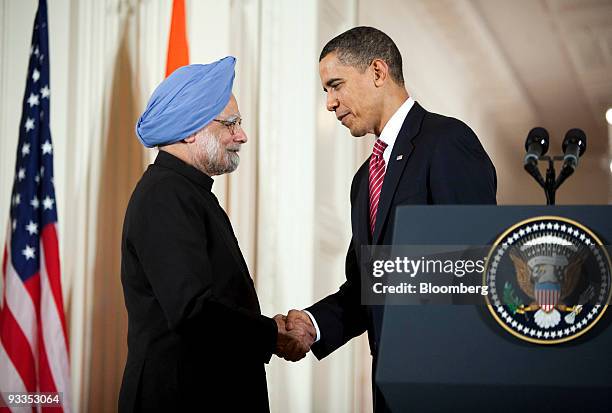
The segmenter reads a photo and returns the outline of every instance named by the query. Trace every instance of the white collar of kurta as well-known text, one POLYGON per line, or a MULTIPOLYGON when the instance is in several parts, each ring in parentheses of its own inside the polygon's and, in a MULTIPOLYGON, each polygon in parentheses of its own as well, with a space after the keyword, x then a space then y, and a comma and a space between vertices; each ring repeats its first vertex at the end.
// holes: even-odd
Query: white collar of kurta
POLYGON ((379 138, 388 145, 383 153, 383 157, 385 161, 385 168, 389 163, 389 161, 392 151, 395 142, 406 117, 416 101, 410 96, 396 111, 389 120, 384 127, 379 138))

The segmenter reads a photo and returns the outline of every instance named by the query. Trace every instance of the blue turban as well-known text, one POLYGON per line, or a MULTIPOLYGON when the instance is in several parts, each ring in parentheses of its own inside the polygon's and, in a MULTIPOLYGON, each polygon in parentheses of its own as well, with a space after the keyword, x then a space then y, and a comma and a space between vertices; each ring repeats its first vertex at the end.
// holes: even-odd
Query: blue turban
POLYGON ((211 122, 228 104, 231 94, 235 74, 234 69, 236 60, 232 55, 207 65, 197 64, 187 65, 176 70, 157 87, 150 98, 146 108, 136 124, 136 133, 141 142, 148 148, 177 142, 193 134, 211 122))

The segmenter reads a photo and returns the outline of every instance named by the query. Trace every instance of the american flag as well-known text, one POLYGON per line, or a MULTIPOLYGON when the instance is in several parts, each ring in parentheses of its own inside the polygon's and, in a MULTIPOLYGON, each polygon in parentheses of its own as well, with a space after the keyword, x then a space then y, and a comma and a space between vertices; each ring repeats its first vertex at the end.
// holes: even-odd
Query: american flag
POLYGON ((62 392, 63 411, 70 411, 70 388, 68 342, 61 287, 58 242, 56 226, 57 220, 56 200, 53 179, 53 148, 49 125, 50 111, 49 56, 46 0, 40 0, 35 18, 21 121, 19 125, 19 137, 14 181, 11 199, 10 216, 2 262, 3 292, 0 304, 0 392, 20 392, 62 392))

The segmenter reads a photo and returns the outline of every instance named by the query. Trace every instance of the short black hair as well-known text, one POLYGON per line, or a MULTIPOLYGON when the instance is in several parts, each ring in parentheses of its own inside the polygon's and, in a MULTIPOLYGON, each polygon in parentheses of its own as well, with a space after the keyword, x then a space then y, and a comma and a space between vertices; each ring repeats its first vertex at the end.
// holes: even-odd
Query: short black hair
POLYGON ((321 52, 319 62, 330 53, 336 53, 338 60, 343 63, 357 68, 363 72, 371 63, 375 59, 380 59, 386 62, 389 68, 390 75, 397 84, 404 85, 402 66, 402 59, 398 48, 391 38, 383 32, 373 27, 359 26, 351 29, 333 38, 327 43, 321 52))

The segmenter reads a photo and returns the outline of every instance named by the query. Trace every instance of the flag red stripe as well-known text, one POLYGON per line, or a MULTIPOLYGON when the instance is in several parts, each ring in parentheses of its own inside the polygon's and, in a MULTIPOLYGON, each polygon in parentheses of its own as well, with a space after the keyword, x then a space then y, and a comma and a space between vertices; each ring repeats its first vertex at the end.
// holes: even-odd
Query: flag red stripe
POLYGON ((63 306, 63 297, 61 283, 59 255, 57 234, 55 225, 48 225, 42 230, 41 237, 41 241, 43 245, 45 264, 51 290, 61 323, 67 351, 69 352, 68 337, 65 316, 63 306))
MULTIPOLYGON (((10 360, 17 371, 26 387, 27 391, 32 392, 36 391, 36 373, 35 362, 32 350, 27 339, 13 315, 10 308, 5 305, 0 313, 0 325, 3 327, 0 330, 0 339, 7 355, 9 356, 10 360)), ((9 389, 2 389, 8 391, 9 389)))
POLYGON ((37 315, 40 310, 40 273, 37 273, 26 280, 23 284, 30 297, 31 298, 37 313, 37 315))

